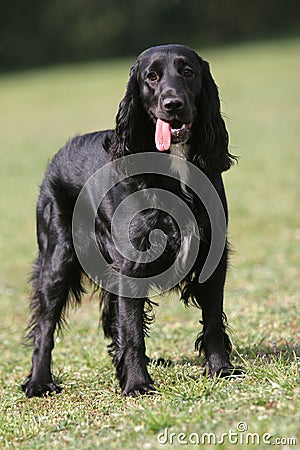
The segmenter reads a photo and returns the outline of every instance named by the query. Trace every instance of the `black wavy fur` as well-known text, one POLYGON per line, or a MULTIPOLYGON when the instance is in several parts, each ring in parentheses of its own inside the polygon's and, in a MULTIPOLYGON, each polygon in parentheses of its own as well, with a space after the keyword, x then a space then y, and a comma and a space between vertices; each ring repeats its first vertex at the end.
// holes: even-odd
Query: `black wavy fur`
MULTIPOLYGON (((177 45, 152 47, 141 54, 131 70, 125 95, 119 106, 115 130, 96 132, 73 138, 54 156, 47 169, 41 186, 37 207, 37 233, 39 250, 32 276, 31 318, 28 329, 28 335, 34 342, 31 373, 22 388, 28 397, 45 395, 52 392, 60 392, 61 388, 52 380, 51 357, 54 344, 54 333, 63 326, 69 302, 79 304, 85 290, 82 283, 84 274, 75 252, 72 237, 72 218, 74 206, 79 193, 86 182, 97 170, 109 162, 128 154, 157 151, 154 140, 156 120, 171 121, 175 119, 183 123, 192 123, 186 158, 202 170, 210 179, 220 197, 227 217, 227 205, 221 173, 229 169, 234 160, 228 149, 228 136, 220 110, 218 90, 210 72, 209 65, 188 47, 177 45)), ((196 349, 204 352, 208 372, 211 376, 221 373, 228 376, 233 369, 229 359, 231 344, 226 331, 226 321, 223 309, 223 292, 226 274, 228 251, 226 247, 216 270, 205 283, 199 284, 198 277, 208 253, 210 242, 210 227, 207 215, 200 201, 192 191, 188 198, 180 183, 157 175, 154 170, 153 175, 139 176, 116 185, 101 204, 95 219, 97 242, 106 261, 120 272, 133 277, 150 277, 167 269, 179 255, 181 237, 175 221, 170 215, 154 207, 138 213, 132 221, 130 235, 135 246, 142 251, 149 249, 149 232, 160 227, 167 237, 165 253, 154 263, 133 263, 120 255, 114 245, 110 225, 114 211, 121 201, 137 190, 143 193, 149 186, 169 190, 188 204, 195 216, 201 232, 201 247, 194 266, 178 286, 185 304, 193 304, 202 309, 203 332, 196 338, 196 349)), ((105 336, 111 339, 109 349, 123 395, 135 395, 139 393, 150 393, 154 391, 153 381, 148 372, 144 336, 149 334, 149 326, 153 319, 153 302, 146 297, 140 298, 136 296, 136 287, 133 280, 131 297, 122 296, 122 284, 120 280, 118 295, 103 290, 101 294, 102 322, 105 336)), ((90 248, 83 228, 81 239, 83 252, 89 253, 90 248)), ((94 207, 86 198, 86 208, 94 207)))

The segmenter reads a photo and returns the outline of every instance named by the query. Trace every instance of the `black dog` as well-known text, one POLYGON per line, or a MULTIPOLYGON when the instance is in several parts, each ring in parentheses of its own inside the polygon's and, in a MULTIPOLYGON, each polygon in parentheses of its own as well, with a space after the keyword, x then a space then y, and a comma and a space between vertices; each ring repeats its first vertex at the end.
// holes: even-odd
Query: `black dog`
MULTIPOLYGON (((109 348, 123 395, 132 395, 154 391, 153 382, 148 372, 144 338, 152 317, 149 313, 152 304, 147 295, 137 293, 136 279, 148 278, 147 290, 154 278, 180 259, 183 267, 186 255, 194 248, 195 231, 187 227, 183 239, 175 219, 161 207, 155 209, 156 199, 153 188, 171 192, 191 209, 199 227, 201 244, 192 267, 174 287, 179 288, 185 304, 192 303, 202 308, 203 331, 198 335, 195 346, 199 351, 203 350, 206 358, 206 369, 209 375, 229 376, 234 370, 229 359, 231 344, 226 331, 226 317, 223 311, 223 293, 227 265, 228 247, 226 243, 215 270, 205 282, 199 282, 199 275, 209 252, 212 235, 210 220, 202 202, 188 185, 188 161, 209 178, 222 203, 227 221, 227 207, 221 173, 229 169, 235 158, 228 152, 228 135, 220 111, 218 92, 207 63, 188 47, 180 45, 168 45, 150 48, 141 54, 132 68, 126 92, 118 111, 115 130, 97 132, 74 138, 57 153, 48 167, 41 187, 37 208, 37 230, 39 250, 32 278, 33 292, 31 301, 32 315, 27 336, 34 339, 31 375, 22 387, 28 398, 62 390, 53 380, 51 370, 51 355, 54 344, 54 332, 62 326, 69 299, 79 303, 84 290, 82 282, 84 272, 74 247, 72 232, 73 211, 80 192, 89 178, 108 163, 126 155, 149 154, 163 155, 172 167, 175 177, 160 175, 158 167, 149 172, 122 179, 107 194, 96 211, 95 224, 97 244, 109 267, 114 268, 120 276, 114 278, 114 290, 102 288, 102 320, 105 335, 112 339, 109 348), (124 199, 137 191, 145 200, 147 207, 143 208, 142 201, 131 203, 132 219, 128 232, 133 246, 140 252, 148 251, 153 243, 149 237, 151 231, 160 229, 166 238, 165 250, 154 262, 132 261, 119 252, 112 237, 112 219, 116 209, 124 199), (131 281, 125 286, 121 275, 126 275, 131 281)), ((88 255, 91 250, 82 226, 81 253, 88 255)), ((92 199, 86 195, 86 208, 94 208, 92 199)), ((117 233, 124 234, 123 223, 119 220, 117 233)), ((110 168, 112 178, 118 172, 110 168)))

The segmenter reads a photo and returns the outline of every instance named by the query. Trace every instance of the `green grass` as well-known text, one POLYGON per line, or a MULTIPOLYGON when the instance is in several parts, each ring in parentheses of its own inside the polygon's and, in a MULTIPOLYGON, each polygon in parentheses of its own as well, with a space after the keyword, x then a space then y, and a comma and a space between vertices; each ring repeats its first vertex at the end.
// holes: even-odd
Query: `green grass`
MULTIPOLYGON (((112 127, 119 100, 123 94, 131 61, 60 67, 23 73, 0 75, 1 128, 0 267, 0 299, 1 303, 0 334, 1 361, 0 366, 0 447, 29 449, 62 448, 76 449, 165 448, 156 441, 165 428, 174 434, 172 448, 195 448, 193 444, 180 445, 180 432, 192 438, 203 433, 215 433, 220 440, 222 433, 237 432, 237 423, 246 422, 248 431, 238 434, 239 444, 230 443, 228 438, 220 448, 241 448, 247 433, 271 434, 273 438, 297 438, 300 444, 299 309, 300 183, 299 179, 300 107, 300 39, 250 45, 244 45, 200 52, 209 60, 221 92, 222 106, 231 138, 232 151, 240 156, 240 162, 225 177, 230 209, 230 236, 234 249, 226 290, 226 310, 231 325, 234 345, 233 362, 246 367, 247 374, 244 378, 218 381, 205 379, 192 345, 199 330, 199 310, 185 309, 173 295, 161 299, 151 337, 147 342, 148 353, 155 358, 171 358, 175 364, 168 368, 153 366, 149 368, 159 389, 157 396, 132 399, 121 398, 102 334, 98 327, 98 302, 87 297, 81 309, 70 315, 70 329, 57 339, 54 355, 54 372, 64 387, 64 393, 50 398, 26 400, 19 388, 20 382, 29 370, 31 349, 21 346, 23 328, 28 317, 28 292, 27 279, 36 250, 34 213, 39 183, 48 160, 71 134, 112 127)), ((262 441, 250 448, 267 447, 262 441)), ((297 448, 290 444, 283 448, 297 448)))

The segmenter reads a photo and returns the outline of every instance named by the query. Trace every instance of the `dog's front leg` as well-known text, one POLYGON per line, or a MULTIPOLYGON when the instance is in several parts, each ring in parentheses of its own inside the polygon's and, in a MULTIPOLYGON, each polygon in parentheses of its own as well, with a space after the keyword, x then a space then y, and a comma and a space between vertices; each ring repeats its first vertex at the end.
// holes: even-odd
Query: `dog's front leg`
POLYGON ((196 285, 194 293, 196 300, 202 309, 203 331, 198 338, 196 342, 196 348, 204 351, 206 359, 206 370, 210 376, 218 375, 223 376, 227 376, 233 373, 234 369, 229 358, 231 350, 231 343, 229 337, 226 332, 226 326, 225 315, 223 311, 223 304, 224 286, 226 274, 227 262, 227 249, 225 249, 223 256, 216 270, 206 282, 196 285))
POLYGON ((144 328, 144 309, 145 299, 118 296, 115 319, 112 329, 112 343, 110 347, 110 351, 122 392, 123 396, 129 395, 134 396, 138 394, 144 394, 154 391, 153 382, 148 372, 147 367, 148 358, 145 353, 144 328))

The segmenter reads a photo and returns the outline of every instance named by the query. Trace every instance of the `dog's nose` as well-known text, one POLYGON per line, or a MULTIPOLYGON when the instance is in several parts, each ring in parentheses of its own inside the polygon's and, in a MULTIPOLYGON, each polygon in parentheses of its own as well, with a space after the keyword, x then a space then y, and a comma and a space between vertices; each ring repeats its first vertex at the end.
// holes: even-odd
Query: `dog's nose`
POLYGON ((163 105, 164 109, 169 113, 174 113, 179 111, 183 109, 184 105, 183 99, 170 97, 165 99, 164 98, 163 105))

